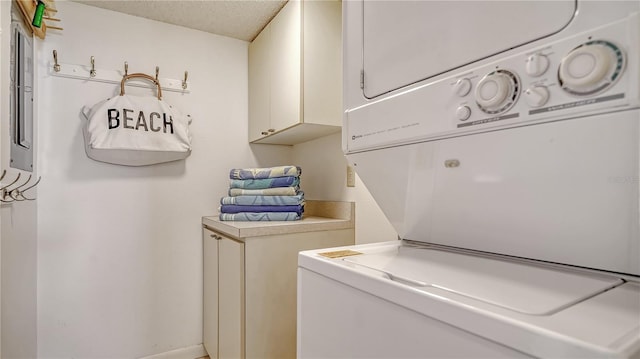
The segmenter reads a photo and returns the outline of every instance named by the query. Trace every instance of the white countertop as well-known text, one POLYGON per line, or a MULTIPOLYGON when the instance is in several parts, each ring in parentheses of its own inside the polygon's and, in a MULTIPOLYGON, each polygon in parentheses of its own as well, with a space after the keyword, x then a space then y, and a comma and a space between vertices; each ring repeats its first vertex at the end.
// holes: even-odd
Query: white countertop
POLYGON ((238 239, 249 237, 320 231, 330 230, 349 229, 354 228, 355 224, 355 204, 350 202, 315 201, 307 200, 305 206, 305 213, 301 220, 293 221, 275 221, 271 222, 267 221, 253 222, 229 221, 221 221, 218 216, 206 216, 202 218, 202 222, 203 226, 220 233, 238 239))

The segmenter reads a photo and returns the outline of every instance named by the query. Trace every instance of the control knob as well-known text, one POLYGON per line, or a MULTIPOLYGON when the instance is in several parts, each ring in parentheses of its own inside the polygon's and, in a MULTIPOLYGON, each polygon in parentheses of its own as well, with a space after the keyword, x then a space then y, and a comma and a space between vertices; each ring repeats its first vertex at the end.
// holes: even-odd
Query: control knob
POLYGON ((540 76, 545 73, 549 66, 549 59, 544 54, 537 53, 528 57, 526 64, 526 73, 532 77, 536 77, 540 76))
POLYGON ((469 106, 464 105, 457 107, 456 114, 456 118, 461 121, 465 121, 470 118, 471 114, 471 110, 469 106))
POLYGON ((526 89, 523 94, 528 105, 535 108, 540 107, 547 103, 549 96, 549 91, 546 86, 540 85, 535 85, 526 89))
POLYGON ((624 69, 625 63, 625 55, 619 47, 609 41, 599 40, 595 40, 583 44, 575 48, 569 52, 562 61, 558 72, 558 76, 561 87, 567 92, 574 95, 585 96, 598 93, 606 89, 612 85, 618 80, 624 69))
POLYGON ((467 78, 459 78, 454 85, 454 90, 457 95, 461 97, 465 96, 470 92, 472 85, 471 86, 471 81, 467 78))
POLYGON ((484 112, 490 114, 496 114, 506 111, 514 105, 518 97, 520 90, 519 80, 516 74, 506 70, 497 70, 488 74, 481 79, 476 88, 475 93, 476 102, 479 108, 484 112))

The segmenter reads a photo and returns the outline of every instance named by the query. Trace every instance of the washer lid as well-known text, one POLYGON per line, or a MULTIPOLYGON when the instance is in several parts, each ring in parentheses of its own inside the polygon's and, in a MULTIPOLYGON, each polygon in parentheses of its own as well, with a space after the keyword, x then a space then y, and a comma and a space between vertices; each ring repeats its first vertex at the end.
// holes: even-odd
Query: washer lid
POLYGON ((447 291, 453 295, 466 297, 524 314, 535 315, 550 315, 581 301, 623 283, 622 279, 541 266, 526 263, 467 254, 455 253, 437 249, 402 246, 397 250, 345 257, 343 261, 385 273, 392 280, 419 289, 435 288, 447 291))

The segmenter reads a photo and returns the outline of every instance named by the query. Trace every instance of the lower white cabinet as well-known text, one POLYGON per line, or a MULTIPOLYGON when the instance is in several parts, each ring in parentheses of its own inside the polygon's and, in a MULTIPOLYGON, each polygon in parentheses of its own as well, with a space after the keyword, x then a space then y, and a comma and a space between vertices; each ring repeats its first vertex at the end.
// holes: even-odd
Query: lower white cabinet
POLYGON ((238 238, 232 237, 205 227, 203 231, 204 261, 204 345, 211 358, 275 358, 280 359, 296 357, 296 337, 297 255, 299 251, 311 249, 333 247, 354 244, 354 228, 238 238))

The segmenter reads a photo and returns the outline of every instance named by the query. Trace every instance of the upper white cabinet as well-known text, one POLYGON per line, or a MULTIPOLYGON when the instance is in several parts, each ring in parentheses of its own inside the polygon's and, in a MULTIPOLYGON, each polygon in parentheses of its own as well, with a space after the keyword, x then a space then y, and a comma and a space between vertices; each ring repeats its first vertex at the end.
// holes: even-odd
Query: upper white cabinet
POLYGON ((340 131, 342 120, 341 24, 341 2, 332 0, 314 1, 304 1, 290 0, 249 46, 249 141, 253 143, 262 143, 292 145, 340 131))

